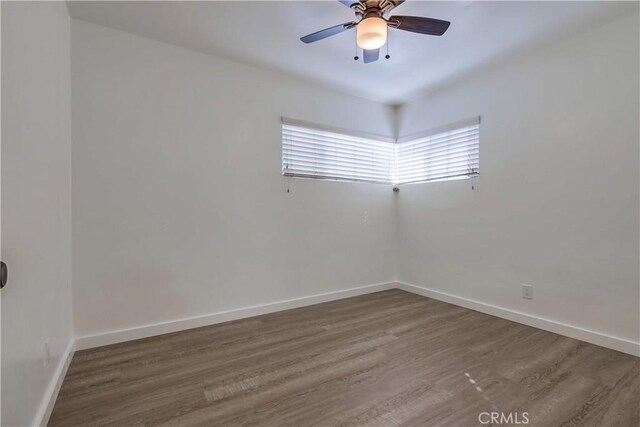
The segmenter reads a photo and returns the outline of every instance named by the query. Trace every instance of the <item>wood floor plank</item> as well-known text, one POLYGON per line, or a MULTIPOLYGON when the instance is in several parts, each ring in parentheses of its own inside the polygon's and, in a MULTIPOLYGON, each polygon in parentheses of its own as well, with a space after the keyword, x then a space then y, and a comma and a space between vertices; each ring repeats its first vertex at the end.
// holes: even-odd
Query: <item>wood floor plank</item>
POLYGON ((53 426, 166 425, 171 426, 252 425, 275 426, 458 426, 477 425, 480 412, 528 413, 529 425, 639 426, 640 422, 640 359, 632 356, 399 290, 390 290, 362 296, 77 352, 72 361, 48 425, 53 426))

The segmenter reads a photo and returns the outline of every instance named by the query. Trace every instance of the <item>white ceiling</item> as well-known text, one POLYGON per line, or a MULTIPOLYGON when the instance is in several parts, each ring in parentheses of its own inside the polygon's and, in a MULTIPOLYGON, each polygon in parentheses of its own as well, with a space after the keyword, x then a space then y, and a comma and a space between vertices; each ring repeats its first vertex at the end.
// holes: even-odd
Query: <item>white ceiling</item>
POLYGON ((71 17, 80 19, 248 64, 284 72, 373 100, 395 104, 407 101, 508 56, 638 11, 638 3, 598 1, 584 2, 515 2, 455 1, 438 2, 409 0, 395 10, 396 14, 426 16, 452 21, 452 25, 444 36, 436 37, 392 30, 390 36, 390 59, 368 64, 354 61, 355 29, 309 45, 298 41, 301 36, 327 27, 354 20, 353 11, 336 1, 238 1, 192 2, 152 1, 130 2, 68 1, 71 17))

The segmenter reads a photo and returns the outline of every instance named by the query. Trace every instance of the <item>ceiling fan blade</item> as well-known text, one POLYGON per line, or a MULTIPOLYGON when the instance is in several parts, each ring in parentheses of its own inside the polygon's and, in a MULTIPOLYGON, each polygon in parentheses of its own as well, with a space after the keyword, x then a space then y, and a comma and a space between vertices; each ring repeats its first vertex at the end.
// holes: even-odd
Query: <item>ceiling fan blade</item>
POLYGON ((379 58, 379 53, 380 49, 365 50, 367 49, 363 50, 363 57, 364 63, 369 63, 377 61, 379 58))
POLYGON ((332 36, 340 33, 356 26, 356 22, 350 22, 348 23, 342 24, 327 28, 311 34, 305 36, 299 39, 305 43, 310 43, 332 36))
POLYGON ((356 0, 337 0, 341 3, 346 6, 350 8, 354 5, 360 3, 360 1, 356 0))
POLYGON ((395 9, 396 8, 406 1, 407 0, 389 0, 394 4, 393 9, 395 9))
POLYGON ((409 16, 390 16, 389 21, 391 27, 406 31, 430 35, 441 36, 446 32, 450 24, 449 21, 440 20, 432 18, 409 16))

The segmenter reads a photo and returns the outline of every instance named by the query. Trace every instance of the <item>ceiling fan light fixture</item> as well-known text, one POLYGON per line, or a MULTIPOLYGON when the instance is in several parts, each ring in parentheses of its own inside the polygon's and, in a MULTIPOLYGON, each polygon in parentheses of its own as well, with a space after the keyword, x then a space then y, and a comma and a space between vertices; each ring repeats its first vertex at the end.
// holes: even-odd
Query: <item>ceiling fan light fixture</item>
POLYGON ((356 39, 359 47, 366 50, 371 50, 378 49, 386 44, 387 38, 387 22, 383 19, 379 17, 370 17, 364 19, 358 23, 356 30, 356 39))
MULTIPOLYGON (((406 0, 337 0, 342 4, 351 8, 355 15, 356 21, 347 22, 320 30, 302 37, 300 40, 305 43, 313 43, 341 33, 356 28, 356 53, 355 60, 359 59, 357 52, 359 48, 363 49, 363 59, 365 64, 377 61, 380 55, 380 48, 387 44, 388 28, 404 31, 435 36, 441 36, 446 32, 450 25, 449 21, 425 17, 398 15, 389 16, 387 21, 384 17, 389 11, 401 5, 406 0)), ((386 59, 390 58, 387 51, 386 59)))

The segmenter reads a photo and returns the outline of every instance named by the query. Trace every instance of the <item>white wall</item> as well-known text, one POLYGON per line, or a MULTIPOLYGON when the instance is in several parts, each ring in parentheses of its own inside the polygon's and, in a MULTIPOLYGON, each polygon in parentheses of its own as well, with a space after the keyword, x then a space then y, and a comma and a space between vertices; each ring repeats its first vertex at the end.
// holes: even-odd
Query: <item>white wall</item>
POLYGON ((72 20, 73 213, 74 307, 76 335, 83 336, 382 282, 395 279, 393 197, 390 186, 291 180, 291 193, 286 193, 286 179, 280 176, 281 160, 280 116, 392 136, 393 110, 389 107, 341 94, 275 74, 85 22, 72 20))
POLYGON ((631 16, 540 50, 527 53, 401 108, 398 115, 400 137, 481 114, 480 178, 473 181, 453 181, 403 186, 398 198, 399 280, 412 284, 638 342, 640 334, 639 291, 639 63, 638 16, 631 16), (534 301, 521 299, 522 283, 534 285, 534 301))
POLYGON ((70 22, 64 2, 36 3, 2 2, 2 254, 9 267, 9 282, 2 292, 2 426, 23 426, 38 423, 46 408, 50 391, 72 341, 71 262, 71 157, 70 100, 70 22), (48 337, 51 345, 51 359, 48 366, 44 365, 44 342, 48 337))

